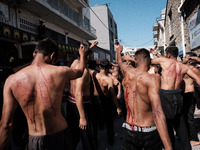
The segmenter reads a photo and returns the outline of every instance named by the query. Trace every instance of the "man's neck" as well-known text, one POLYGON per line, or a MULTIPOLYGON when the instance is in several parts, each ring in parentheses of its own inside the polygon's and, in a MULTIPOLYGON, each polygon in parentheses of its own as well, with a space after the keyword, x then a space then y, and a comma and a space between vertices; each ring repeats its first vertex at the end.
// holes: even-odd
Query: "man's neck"
POLYGON ((136 69, 138 69, 142 72, 147 72, 149 68, 148 67, 146 64, 147 63, 140 63, 139 65, 138 63, 136 69))
POLYGON ((45 60, 44 55, 39 53, 37 54, 36 55, 32 63, 32 64, 41 63, 46 63, 45 60))
POLYGON ((177 61, 177 58, 175 57, 170 57, 169 59, 177 61))
POLYGON ((104 69, 100 69, 100 72, 98 73, 106 75, 106 71, 104 69))

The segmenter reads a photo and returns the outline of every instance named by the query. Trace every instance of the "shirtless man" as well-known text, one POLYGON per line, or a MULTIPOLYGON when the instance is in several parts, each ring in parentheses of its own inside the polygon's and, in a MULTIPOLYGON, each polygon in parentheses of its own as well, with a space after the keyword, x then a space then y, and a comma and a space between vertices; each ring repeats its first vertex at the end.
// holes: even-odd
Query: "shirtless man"
POLYGON ((182 109, 183 103, 182 90, 180 89, 181 85, 182 80, 183 82, 183 77, 187 74, 191 77, 199 84, 200 84, 200 71, 196 68, 195 67, 190 65, 186 65, 182 63, 177 61, 178 52, 178 48, 173 46, 168 46, 165 51, 166 53, 166 57, 161 56, 156 50, 152 49, 151 48, 151 52, 159 58, 152 60, 152 64, 160 64, 160 65, 162 69, 160 94, 162 107, 165 114, 166 120, 167 122, 169 135, 171 139, 173 147, 175 146, 175 139, 173 127, 175 130, 179 135, 182 149, 185 150, 190 150, 191 148, 187 131, 184 120, 182 109))
MULTIPOLYGON (((90 94, 90 75, 87 67, 87 63, 89 62, 91 58, 92 50, 91 50, 94 46, 98 44, 95 40, 92 44, 86 55, 86 59, 85 64, 86 67, 83 74, 80 78, 73 80, 70 81, 70 93, 68 97, 67 110, 67 121, 71 129, 72 135, 73 150, 75 150, 77 146, 80 139, 81 137, 83 148, 85 150, 94 150, 98 149, 97 140, 97 135, 95 132, 98 130, 95 130, 96 126, 96 120, 91 103, 90 94)), ((80 64, 80 59, 77 59, 72 63, 71 68, 74 69, 78 68, 80 64)))
POLYGON ((127 114, 126 123, 122 124, 125 129, 124 133, 123 150, 144 150, 142 149, 162 150, 162 141, 166 150, 171 150, 172 148, 169 136, 167 132, 167 127, 164 114, 161 106, 159 94, 160 84, 159 77, 153 74, 149 74, 148 72, 150 65, 150 54, 148 50, 144 49, 139 49, 135 54, 135 60, 136 68, 131 67, 125 63, 122 62, 121 53, 124 47, 118 44, 120 43, 115 43, 116 53, 116 60, 120 67, 125 77, 123 83, 125 94, 125 99, 127 107, 127 114))
MULTIPOLYGON (((93 102, 95 106, 96 105, 95 110, 100 112, 97 113, 98 120, 99 119, 103 119, 104 116, 107 129, 107 138, 109 146, 114 144, 114 130, 113 121, 112 106, 114 101, 115 107, 116 105, 118 115, 121 115, 121 110, 119 107, 119 106, 116 95, 114 90, 114 86, 113 81, 110 77, 107 76, 107 74, 111 65, 109 61, 107 59, 100 61, 100 72, 98 73, 94 71, 90 70, 90 74, 91 74, 94 86, 93 98, 93 102), (100 110, 102 105, 103 111, 99 110, 99 108, 100 110), (103 116, 103 117, 101 116, 102 114, 98 114, 99 113, 103 113, 103 116)), ((102 124, 102 122, 100 122, 100 127, 102 124)))
POLYGON ((114 87, 115 93, 116 91, 117 99, 119 99, 121 98, 121 82, 119 80, 119 75, 118 70, 119 70, 118 66, 113 66, 113 69, 110 69, 108 75, 107 73, 108 77, 111 77, 109 78, 113 79, 114 87))
POLYGON ((26 117, 28 123, 29 133, 29 139, 27 149, 57 149, 62 150, 67 149, 71 149, 71 138, 69 130, 67 123, 61 113, 61 104, 63 92, 64 87, 67 80, 71 80, 80 77, 82 74, 84 69, 85 61, 84 59, 86 51, 85 47, 81 44, 79 51, 81 58, 81 62, 79 68, 73 70, 67 67, 61 67, 50 65, 55 61, 58 54, 57 46, 52 40, 48 39, 44 39, 37 44, 35 51, 35 56, 33 62, 28 66, 14 74, 9 77, 6 81, 4 88, 4 97, 2 118, 0 124, 0 150, 4 150, 8 148, 13 126, 13 120, 17 106, 19 105, 22 109, 26 117))
MULTIPOLYGON (((198 137, 197 128, 196 130, 194 119, 195 104, 196 100, 195 91, 194 83, 193 79, 186 74, 183 79, 184 81, 184 96, 183 111, 186 123, 186 127, 187 127, 190 139, 190 142, 191 146, 198 145, 200 144, 198 137)), ((188 52, 184 58, 183 57, 182 63, 189 65, 191 65, 195 66, 196 64, 195 62, 191 62, 189 58, 192 56, 196 56, 197 55, 191 52, 188 52)))

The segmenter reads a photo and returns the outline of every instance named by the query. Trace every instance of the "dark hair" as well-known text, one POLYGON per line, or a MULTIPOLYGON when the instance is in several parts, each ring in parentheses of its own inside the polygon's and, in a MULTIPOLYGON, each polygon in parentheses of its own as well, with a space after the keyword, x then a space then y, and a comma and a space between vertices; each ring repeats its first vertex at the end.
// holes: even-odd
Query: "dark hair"
POLYGON ((107 59, 103 59, 100 63, 100 67, 104 69, 108 69, 111 68, 112 65, 111 64, 109 60, 107 59))
POLYGON ((192 52, 187 52, 186 54, 190 56, 190 57, 195 56, 196 56, 198 55, 192 52))
POLYGON ((97 64, 95 60, 93 60, 88 63, 88 68, 91 69, 95 70, 97 66, 97 64))
POLYGON ((179 52, 178 47, 174 46, 168 46, 165 50, 166 53, 171 55, 176 58, 178 55, 178 50, 179 52))
POLYGON ((143 48, 139 49, 136 51, 135 56, 136 60, 138 60, 138 58, 146 61, 147 65, 150 67, 151 62, 150 53, 147 49, 143 48))
POLYGON ((47 38, 42 40, 41 40, 36 47, 35 52, 36 53, 41 53, 45 56, 46 56, 53 53, 53 52, 55 53, 54 56, 55 60, 57 59, 58 55, 58 49, 57 44, 52 40, 47 38))

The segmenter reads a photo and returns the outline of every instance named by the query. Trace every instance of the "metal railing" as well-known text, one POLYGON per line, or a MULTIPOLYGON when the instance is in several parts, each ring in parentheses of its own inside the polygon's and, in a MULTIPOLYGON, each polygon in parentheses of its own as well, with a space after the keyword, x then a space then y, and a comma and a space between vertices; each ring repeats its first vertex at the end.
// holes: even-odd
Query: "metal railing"
POLYGON ((64 15, 77 24, 78 26, 87 31, 95 36, 96 36, 96 29, 92 27, 89 23, 85 23, 87 22, 85 21, 74 11, 70 8, 69 7, 63 0, 42 0, 53 8, 57 10, 64 15))

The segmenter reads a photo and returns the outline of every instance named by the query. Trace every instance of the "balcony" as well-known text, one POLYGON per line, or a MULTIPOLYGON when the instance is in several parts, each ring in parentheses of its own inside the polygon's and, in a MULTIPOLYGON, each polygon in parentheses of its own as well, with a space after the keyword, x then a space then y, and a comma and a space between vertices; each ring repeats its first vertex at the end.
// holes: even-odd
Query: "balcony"
POLYGON ((153 27, 153 31, 157 31, 158 29, 158 24, 156 23, 154 23, 153 27))
POLYGON ((71 0, 71 2, 75 5, 79 7, 88 7, 88 3, 87 0, 71 0))
POLYGON ((158 38, 158 32, 156 31, 154 31, 153 36, 153 38, 158 38))
MULTIPOLYGON (((64 30, 66 30, 74 34, 87 40, 92 40, 96 39, 96 29, 94 29, 91 25, 86 22, 74 11, 70 8, 68 6, 64 1, 65 0, 34 0, 28 1, 24 0, 19 6, 19 8, 23 8, 32 13, 35 14, 45 21, 50 22, 61 27, 64 30)), ((80 2, 81 1, 85 3, 85 0, 75 0, 80 2)), ((75 3, 75 1, 72 2, 75 3)))

